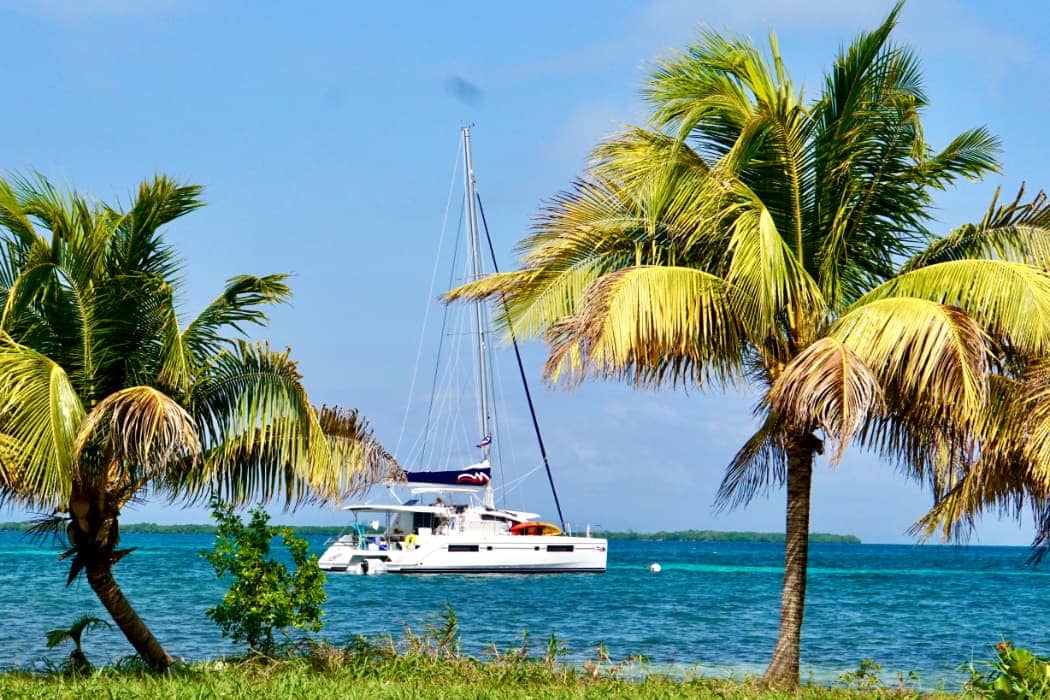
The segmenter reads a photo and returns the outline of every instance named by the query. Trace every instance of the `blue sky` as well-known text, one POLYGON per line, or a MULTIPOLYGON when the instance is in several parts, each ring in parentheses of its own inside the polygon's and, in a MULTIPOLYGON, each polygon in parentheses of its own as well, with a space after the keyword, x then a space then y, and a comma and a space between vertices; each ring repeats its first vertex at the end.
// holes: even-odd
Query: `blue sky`
MULTIPOLYGON (((475 122, 475 167, 503 267, 513 264, 512 245, 524 234, 537 207, 578 175, 589 147, 623 124, 645 120, 637 90, 651 61, 686 44, 703 23, 762 39, 775 28, 791 73, 814 94, 839 45, 882 19, 891 3, 880 1, 624 2, 280 3, 149 0, 0 0, 8 64, 0 170, 35 170, 104 199, 126 199, 138 181, 159 171, 205 185, 209 206, 169 229, 187 261, 187 312, 196 311, 235 273, 292 272, 295 299, 277 311, 263 337, 293 349, 315 401, 358 407, 370 418, 381 441, 393 448, 401 423, 461 124, 475 122), (458 99, 448 85, 458 79, 475 87, 474 100, 458 99)), ((783 493, 728 514, 710 507, 724 466, 751 429, 749 396, 638 391, 616 384, 589 384, 571 393, 539 389, 537 400, 567 516, 576 524, 639 530, 696 528, 783 530, 783 493)), ((985 123, 1004 140, 1004 174, 939 197, 939 218, 944 229, 981 216, 996 185, 1012 195, 1022 180, 1035 189, 1050 183, 1043 115, 1047 113, 1046 11, 1041 4, 915 0, 905 9, 897 37, 919 51, 931 104, 926 119, 929 140, 940 145, 962 129, 985 123)), ((870 542, 908 542, 907 528, 929 505, 929 496, 872 456, 851 451, 836 470, 820 464, 814 479, 813 529, 853 533, 870 542)), ((1025 544, 1032 527, 989 517, 980 524, 975 542, 1025 544)), ((170 522, 205 519, 203 514, 147 503, 125 519, 170 522)), ((532 479, 516 504, 554 514, 542 479, 532 479)), ((311 509, 293 516, 300 523, 339 522, 337 512, 311 509)), ((531 376, 538 381, 543 348, 532 342, 525 353, 531 376)), ((522 447, 524 470, 537 461, 522 447)), ((512 421, 511 432, 525 433, 525 424, 512 421)))

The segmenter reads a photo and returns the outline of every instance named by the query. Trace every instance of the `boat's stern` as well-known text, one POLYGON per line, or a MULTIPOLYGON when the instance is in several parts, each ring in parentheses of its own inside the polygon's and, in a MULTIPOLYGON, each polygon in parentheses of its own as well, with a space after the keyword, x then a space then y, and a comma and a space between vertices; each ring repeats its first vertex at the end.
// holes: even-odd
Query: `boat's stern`
POLYGON ((385 573, 387 569, 387 557, 385 552, 361 548, 350 538, 341 538, 330 543, 318 562, 319 567, 325 572, 370 575, 385 573))
POLYGON ((356 548, 352 542, 344 542, 342 539, 331 541, 317 563, 322 570, 332 572, 345 572, 350 564, 356 550, 356 548))

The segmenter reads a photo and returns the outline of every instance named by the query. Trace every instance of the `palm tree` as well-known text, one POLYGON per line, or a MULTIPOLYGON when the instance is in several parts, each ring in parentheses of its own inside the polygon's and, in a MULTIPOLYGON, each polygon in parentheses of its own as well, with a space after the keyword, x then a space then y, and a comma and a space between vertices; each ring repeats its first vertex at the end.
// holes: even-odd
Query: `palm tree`
POLYGON ((72 671, 80 673, 91 671, 91 666, 82 648, 82 636, 89 629, 102 626, 109 628, 109 623, 99 618, 87 615, 81 615, 74 620, 70 627, 51 630, 46 633, 46 643, 48 649, 53 649, 69 639, 74 645, 67 662, 67 668, 72 671))
POLYGON ((929 231, 932 191, 997 170, 998 141, 984 127, 964 132, 937 153, 925 142, 921 114, 926 102, 914 53, 889 41, 901 5, 874 31, 862 34, 840 51, 815 100, 807 102, 788 76, 774 35, 765 54, 745 39, 704 31, 697 42, 655 67, 644 92, 653 109, 650 127, 629 129, 596 147, 585 176, 543 209, 534 232, 520 243, 522 266, 452 290, 449 298, 501 298, 504 324, 520 335, 545 334, 550 350, 545 372, 550 381, 572 384, 590 376, 625 380, 640 386, 736 387, 749 382, 760 390, 757 431, 730 462, 720 489, 719 504, 734 507, 784 484, 787 491, 785 566, 779 635, 765 679, 775 685, 799 683, 799 642, 804 609, 812 465, 827 444, 833 466, 851 443, 873 450, 943 496, 974 457, 999 390, 998 377, 1014 376, 1050 347, 1050 277, 1044 269, 1048 212, 1043 200, 992 207, 982 221, 939 238, 929 231))
POLYGON ((111 568, 131 550, 118 548, 121 509, 134 500, 158 496, 181 504, 202 502, 215 495, 235 504, 278 498, 288 507, 309 499, 329 501, 342 497, 392 462, 356 412, 312 407, 290 353, 236 338, 248 324, 266 324, 265 306, 287 300, 290 292, 283 275, 237 277, 194 319, 179 318, 176 301, 184 291, 179 262, 161 228, 201 206, 200 189, 159 176, 142 183, 126 211, 92 201, 77 192, 61 192, 41 176, 0 181, 0 501, 54 514, 42 519, 37 530, 65 531, 70 583, 83 571, 97 596, 139 655, 154 669, 166 669, 173 661, 118 588, 111 568))

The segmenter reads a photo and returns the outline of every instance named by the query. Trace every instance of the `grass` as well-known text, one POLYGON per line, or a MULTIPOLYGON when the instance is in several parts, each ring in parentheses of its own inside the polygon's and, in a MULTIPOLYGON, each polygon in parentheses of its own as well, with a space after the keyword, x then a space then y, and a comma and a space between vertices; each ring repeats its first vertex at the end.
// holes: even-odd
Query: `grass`
POLYGON ((75 699, 97 697, 124 698, 281 698, 432 698, 436 700, 467 698, 615 698, 636 699, 684 698, 753 699, 792 698, 831 700, 926 697, 910 692, 885 691, 867 692, 804 685, 796 694, 765 690, 754 681, 700 679, 675 680, 664 677, 649 677, 642 680, 549 673, 542 670, 507 669, 507 666, 445 662, 407 667, 376 666, 370 673, 347 669, 319 672, 307 663, 284 663, 276 666, 234 665, 219 669, 212 663, 186 667, 164 676, 122 672, 110 669, 85 677, 8 674, 0 677, 0 698, 64 698, 75 699))
POLYGON ((946 694, 928 695, 909 688, 887 688, 879 682, 878 665, 865 661, 856 672, 843 676, 843 681, 862 690, 805 686, 794 693, 767 689, 754 679, 716 679, 685 671, 673 675, 648 672, 643 658, 614 661, 602 646, 583 665, 564 664, 565 647, 552 635, 539 655, 530 654, 530 639, 524 635, 520 647, 502 651, 493 648, 485 661, 462 654, 456 616, 450 607, 437 620, 423 623, 422 634, 407 627, 399 642, 390 637, 369 640, 360 636, 342 647, 306 639, 285 645, 277 658, 252 656, 176 666, 167 675, 150 674, 136 658, 88 673, 58 668, 43 674, 25 671, 0 674, 0 698, 83 698, 87 697, 196 699, 205 698, 432 698, 436 700, 467 698, 517 699, 580 698, 668 699, 677 698, 770 700, 774 698, 837 700, 885 698, 958 697, 946 694))
POLYGON ((130 668, 104 668, 89 675, 9 673, 0 676, 0 698, 63 698, 108 697, 131 698, 354 698, 432 698, 436 700, 468 698, 514 699, 579 698, 669 699, 674 698, 762 699, 785 698, 832 700, 885 698, 956 697, 947 695, 929 696, 906 690, 861 691, 804 685, 797 693, 763 689, 755 680, 727 680, 696 677, 673 678, 656 674, 633 680, 613 673, 548 665, 541 661, 502 658, 482 662, 474 659, 399 655, 385 659, 346 657, 340 649, 277 662, 250 660, 212 662, 177 668, 163 677, 130 668))

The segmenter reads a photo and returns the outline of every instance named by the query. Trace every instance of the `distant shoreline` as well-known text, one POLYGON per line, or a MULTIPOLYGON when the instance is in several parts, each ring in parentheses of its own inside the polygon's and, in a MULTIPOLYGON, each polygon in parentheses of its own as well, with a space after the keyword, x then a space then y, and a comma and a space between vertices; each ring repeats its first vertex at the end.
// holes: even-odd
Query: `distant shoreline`
MULTIPOLYGON (((783 543, 785 538, 785 533, 744 531, 688 530, 678 531, 641 532, 627 531, 596 532, 592 534, 612 540, 660 541, 738 542, 783 543)), ((862 544, 860 538, 854 535, 826 533, 811 533, 808 540, 812 543, 835 543, 862 544)))
MULTIPOLYGON (((592 535, 619 541, 675 541, 779 543, 784 541, 784 533, 770 532, 696 530, 645 532, 625 531, 594 531, 592 535)), ((201 535, 214 534, 217 528, 211 524, 175 524, 165 525, 153 523, 127 523, 120 526, 121 534, 182 534, 201 535)), ((341 526, 328 526, 294 525, 290 528, 299 535, 337 535, 346 529, 341 526)), ((811 533, 809 542, 860 544, 861 540, 853 535, 825 533, 811 533)), ((2 522, 0 526, 0 531, 25 531, 30 526, 23 522, 2 522)))

